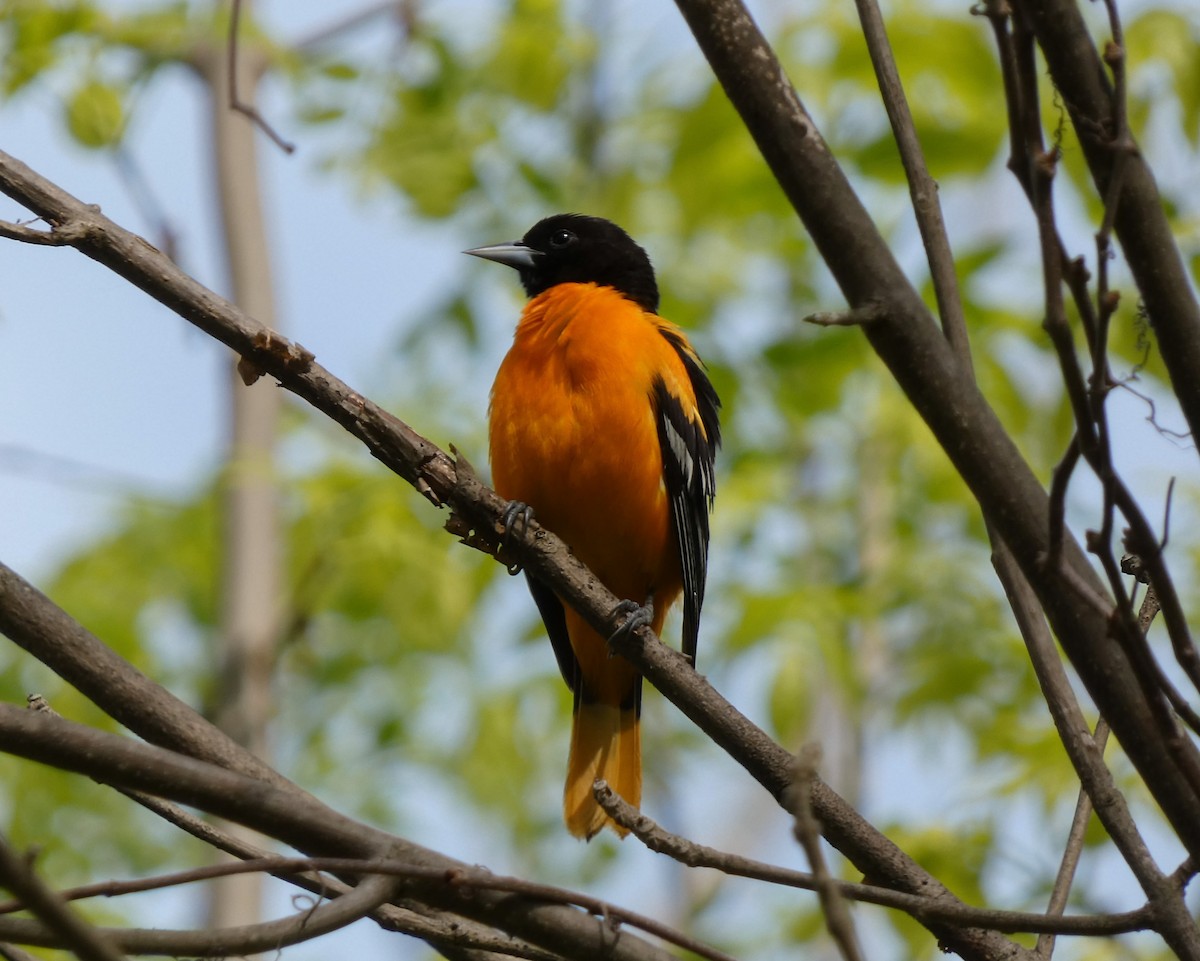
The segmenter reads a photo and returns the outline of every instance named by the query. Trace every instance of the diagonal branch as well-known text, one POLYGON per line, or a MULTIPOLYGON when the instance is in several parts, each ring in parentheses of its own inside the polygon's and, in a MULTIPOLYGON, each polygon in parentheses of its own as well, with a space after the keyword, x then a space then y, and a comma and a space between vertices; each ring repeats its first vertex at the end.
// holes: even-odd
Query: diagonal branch
MULTIPOLYGON (((312 354, 259 324, 184 273, 141 238, 126 230, 0 151, 0 190, 20 201, 56 228, 74 230, 79 251, 107 266, 239 354, 364 441, 371 453, 439 507, 448 503, 487 542, 498 545, 503 529, 500 518, 506 504, 467 470, 411 428, 354 391, 316 364, 312 354)), ((780 800, 791 778, 791 756, 730 705, 682 658, 643 629, 618 641, 618 652, 632 661, 646 677, 780 800)), ((854 811, 844 800, 818 780, 813 787, 813 806, 829 841, 863 872, 885 885, 955 901, 948 890, 854 811)), ((525 568, 543 580, 607 637, 620 625, 611 622, 616 600, 557 539, 534 522, 511 539, 525 568)), ((1011 941, 990 932, 936 928, 935 933, 966 958, 1010 957, 1016 948, 1011 941)), ((934 351, 946 360, 948 376, 961 385, 946 343, 916 297, 934 351)), ((38 643, 38 632, 26 630, 21 643, 38 643)), ((33 588, 8 581, 18 595, 33 588)), ((60 646, 54 657, 70 659, 60 646)), ((0 568, 0 594, 5 582, 0 568)), ((93 675, 88 683, 104 682, 93 675)))
POLYGON ((14 894, 31 913, 48 929, 56 932, 62 946, 68 948, 81 961, 123 961, 123 956, 108 937, 86 921, 66 904, 33 870, 31 855, 19 856, 0 835, 0 885, 14 894))
MULTIPOLYGON (((297 858, 265 854, 260 857, 240 862, 223 862, 154 877, 125 882, 111 881, 92 884, 59 893, 63 899, 74 900, 99 896, 110 897, 155 890, 222 877, 261 872, 290 878, 298 873, 329 872, 352 876, 377 875, 395 878, 418 878, 440 881, 462 889, 509 892, 554 903, 577 906, 613 924, 637 927, 709 961, 733 961, 728 956, 649 917, 582 893, 508 876, 495 875, 483 868, 444 871, 415 867, 405 862, 387 858, 297 858)), ((342 896, 355 889, 347 886, 331 887, 315 891, 325 898, 331 893, 342 896)), ((0 915, 23 909, 21 902, 0 903, 0 915)), ((332 885, 339 883, 323 875, 321 880, 332 885)))
MULTIPOLYGON (((1052 889, 1046 913, 1052 917, 1061 917, 1065 911, 1085 844, 1086 829, 1094 810, 1087 790, 1081 789, 1078 795, 1064 851, 1052 889)), ((1057 935, 1053 932, 1043 932, 1038 938, 1036 949, 1040 956, 1048 959, 1053 953, 1057 935)), ((1097 724, 1093 737, 1098 753, 1102 755, 1109 730, 1106 722, 1102 718, 1097 724)))
POLYGON ((740 0, 676 0, 701 49, 780 184, 800 216, 851 306, 879 305, 880 315, 862 331, 933 433, 1037 593, 1061 644, 1155 799, 1189 852, 1200 855, 1200 792, 1184 771, 1198 755, 1195 746, 1163 722, 1156 697, 1125 681, 1134 671, 1127 653, 1110 634, 1106 613, 1112 601, 1098 609, 1090 602, 1106 592, 1077 542, 1064 542, 1061 563, 1046 567, 1050 510, 1047 494, 972 380, 962 370, 916 291, 911 287, 801 103, 773 52, 740 0))
MULTIPOLYGON (((904 911, 925 923, 938 920, 958 925, 985 928, 1006 933, 1044 933, 1056 935, 1104 936, 1153 928, 1155 922, 1151 908, 1144 906, 1127 912, 1087 915, 1058 915, 973 907, 896 891, 873 884, 832 879, 845 899, 904 911)), ((603 781, 596 790, 597 799, 606 812, 651 850, 665 855, 688 867, 704 867, 727 874, 810 891, 816 891, 818 879, 811 873, 786 868, 715 849, 669 832, 626 802, 603 781)))
MULTIPOLYGON (((470 874, 472 867, 341 815, 289 783, 272 784, 153 746, 102 732, 54 716, 0 704, 0 750, 126 788, 161 796, 245 825, 310 854, 371 859, 397 858, 409 865, 407 877, 388 880, 383 899, 374 900, 360 916, 387 900, 408 897, 493 925, 564 956, 622 961, 669 961, 668 954, 625 931, 615 937, 603 924, 577 910, 523 895, 462 888, 454 882, 460 874, 470 874)), ((238 954, 227 941, 181 941, 151 932, 114 942, 129 950, 179 954, 238 954)), ((51 932, 42 932, 19 919, 0 918, 0 939, 43 945, 51 932)), ((281 936, 291 930, 282 926, 274 931, 281 936)), ((265 950, 269 945, 244 950, 265 950)), ((329 914, 330 923, 340 915, 329 914)))
POLYGON ((793 834, 804 851, 814 878, 816 891, 827 930, 844 961, 863 961, 862 948, 845 898, 837 881, 828 868, 820 841, 820 829, 812 808, 812 789, 817 779, 817 765, 820 755, 820 747, 813 742, 802 747, 794 762, 794 779, 786 794, 794 819, 793 834))
POLYGON ((944 334, 963 365, 969 368, 971 363, 969 342, 954 260, 938 196, 938 186, 929 172, 899 75, 880 8, 876 0, 856 0, 856 6, 884 105, 886 109, 908 182, 912 206, 925 249, 944 334))
POLYGON ((1060 739, 1101 823, 1126 861, 1159 918, 1160 933, 1180 958, 1200 959, 1200 937, 1183 896, 1183 887, 1162 873, 1139 832, 1128 805, 1104 761, 1102 749, 1089 729, 1040 609, 1036 595, 1002 543, 994 550, 993 563, 1006 593, 1060 739))
MULTIPOLYGON (((369 914, 382 928, 425 940, 443 954, 452 949, 467 957, 472 952, 494 952, 535 961, 553 961, 558 957, 489 927, 458 916, 423 906, 421 912, 384 903, 369 914)), ((191 874, 220 876, 244 871, 249 860, 278 865, 287 861, 190 813, 178 805, 139 791, 113 787, 117 791, 214 848, 244 860, 240 863, 225 861, 195 870, 191 874)), ((266 867, 276 877, 322 897, 346 894, 354 888, 333 877, 266 867)), ((123 891, 148 890, 158 886, 152 880, 137 882, 109 882, 61 893, 67 899, 101 893, 107 895, 123 891)), ((37 695, 29 698, 29 708, 59 716, 37 695)), ((19 905, 0 904, 0 914, 19 909, 19 905)))
MULTIPOLYGON (((275 950, 322 936, 367 916, 374 908, 390 899, 397 879, 383 875, 372 875, 347 894, 280 920, 216 930, 179 931, 160 929, 129 929, 93 928, 93 934, 131 953, 184 955, 221 958, 275 950)), ((78 951, 76 944, 57 923, 45 923, 14 918, 0 918, 0 938, 43 947, 71 947, 78 951)), ((116 961, 122 957, 114 952, 106 955, 78 954, 87 961, 116 961)))
MULTIPOLYGON (((101 708, 123 718, 135 733, 152 732, 161 745, 257 778, 262 763, 121 659, 12 571, 0 563, 0 630, 72 683, 78 683, 101 708), (162 713, 145 718, 129 712, 127 704, 161 705, 162 713)), ((635 635, 622 643, 644 674, 779 800, 791 781, 792 757, 721 697, 680 655, 659 642, 635 635)), ((962 904, 820 781, 814 782, 812 803, 823 824, 826 837, 863 871, 882 885, 927 896, 927 900, 948 905, 962 904)), ((963 943, 989 942, 1011 946, 1005 939, 979 932, 966 932, 963 943)), ((320 803, 275 774, 274 778, 306 803, 320 803)), ((417 859, 439 856, 413 845, 417 859)), ((347 854, 346 850, 313 850, 309 853, 347 854)), ((460 868, 457 862, 441 859, 433 863, 460 868)))
POLYGON ((1112 224, 1147 311, 1176 395, 1193 434, 1200 437, 1200 306, 1176 244, 1152 172, 1131 138, 1119 135, 1122 106, 1114 100, 1114 91, 1075 0, 1013 0, 1013 5, 1033 29, 1055 86, 1061 93, 1099 194, 1117 208, 1112 224), (1108 197, 1111 185, 1119 179, 1120 197, 1108 197))

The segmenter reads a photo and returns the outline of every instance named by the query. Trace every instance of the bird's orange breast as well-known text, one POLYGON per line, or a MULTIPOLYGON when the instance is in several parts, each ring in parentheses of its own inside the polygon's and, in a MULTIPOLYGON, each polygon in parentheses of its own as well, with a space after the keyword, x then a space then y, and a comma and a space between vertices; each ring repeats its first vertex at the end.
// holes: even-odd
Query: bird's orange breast
POLYGON ((540 523, 557 533, 615 594, 642 602, 649 592, 677 593, 680 579, 678 552, 673 542, 652 393, 656 376, 694 405, 694 396, 680 359, 655 325, 664 323, 612 289, 591 284, 559 284, 528 302, 511 347, 496 376, 490 410, 490 453, 495 489, 504 497, 531 505, 540 523))

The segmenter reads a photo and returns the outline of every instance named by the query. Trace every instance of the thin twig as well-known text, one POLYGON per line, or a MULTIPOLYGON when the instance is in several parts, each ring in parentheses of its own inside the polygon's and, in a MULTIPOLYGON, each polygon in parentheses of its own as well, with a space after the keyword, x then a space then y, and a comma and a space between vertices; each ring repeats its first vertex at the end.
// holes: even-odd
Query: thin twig
POLYGON ((943 331, 964 369, 969 369, 971 363, 969 343, 954 260, 938 197, 938 186, 929 172, 899 75, 882 15, 876 0, 856 0, 856 6, 884 105, 886 109, 908 182, 911 202, 926 253, 943 331))
POLYGON ((802 318, 803 322, 819 326, 827 327, 840 326, 844 327, 869 325, 880 320, 885 316, 883 309, 880 305, 871 304, 839 312, 819 312, 806 315, 802 318))
MULTIPOLYGON (((1121 913, 1052 917, 1039 913, 980 908, 953 901, 895 890, 877 885, 834 879, 841 896, 854 901, 902 911, 923 923, 940 922, 1007 933, 1038 933, 1050 931, 1065 936, 1103 936, 1145 929, 1154 923, 1147 906, 1121 913)), ((688 867, 708 868, 729 875, 815 892, 819 881, 812 873, 789 869, 718 850, 672 833, 626 802, 603 781, 598 781, 594 788, 595 797, 607 813, 651 850, 671 858, 688 867)))
POLYGON ((267 122, 254 105, 242 100, 239 94, 239 55, 241 0, 232 0, 227 41, 227 83, 230 109, 247 117, 275 143, 284 153, 291 154, 296 150, 295 144, 285 139, 267 122))
POLYGON ((812 808, 812 789, 816 779, 821 750, 818 744, 808 742, 800 751, 795 760, 795 773, 788 800, 794 819, 794 835, 805 852, 816 883, 816 892, 829 933, 845 961, 864 961, 856 931, 845 900, 825 861, 821 843, 821 831, 812 808))
MULTIPOLYGON (((354 887, 334 877, 316 872, 345 870, 349 873, 362 874, 362 859, 323 859, 324 867, 303 868, 304 863, 315 864, 319 859, 285 858, 264 849, 187 812, 178 805, 144 793, 109 784, 109 786, 218 850, 243 860, 239 862, 223 862, 179 874, 173 880, 163 881, 170 876, 125 882, 101 882, 59 892, 67 900, 95 896, 110 896, 186 883, 190 873, 197 880, 262 870, 277 878, 324 898, 348 894, 354 887)), ((369 916, 384 929, 422 939, 444 954, 448 947, 498 953, 531 961, 552 961, 560 956, 538 948, 516 937, 497 933, 494 929, 462 917, 426 908, 424 915, 390 904, 381 904, 369 916)), ((0 915, 13 908, 11 904, 0 904, 0 915)))
POLYGON ((16 222, 0 221, 0 238, 12 240, 28 244, 47 246, 64 246, 71 243, 71 239, 53 230, 41 230, 29 227, 24 223, 16 222))
POLYGON ((1057 565, 1061 556, 1065 533, 1066 499, 1071 477, 1079 462, 1080 452, 1077 433, 1074 433, 1059 463, 1052 472, 1049 494, 1049 545, 1047 553, 1047 564, 1057 565))
POLYGON ((1048 627, 1039 600, 1004 542, 993 538, 993 564, 1004 589, 1059 736, 1101 822, 1148 898, 1148 907, 1155 915, 1160 933, 1182 958, 1198 956, 1196 924, 1183 897, 1182 887, 1161 872, 1142 837, 1125 798, 1118 787, 1088 727, 1048 627))
POLYGON ((38 875, 33 869, 31 856, 18 856, 11 848, 4 837, 0 834, 0 885, 15 894, 26 908, 48 928, 57 933, 63 946, 71 951, 82 961, 124 961, 124 957, 104 934, 73 911, 38 875))
MULTIPOLYGON (((412 879, 441 882, 452 888, 497 891, 515 894, 541 901, 579 907, 608 923, 625 924, 636 927, 710 961, 734 961, 729 956, 654 919, 578 892, 508 876, 494 875, 484 869, 468 868, 449 870, 424 867, 386 858, 295 858, 270 856, 252 860, 214 864, 134 881, 111 881, 85 885, 62 892, 61 897, 74 900, 99 896, 112 897, 163 889, 223 877, 266 871, 274 876, 316 872, 412 879)), ((27 906, 20 902, 0 903, 0 914, 10 913, 27 906)))
MULTIPOLYGON (((96 932, 132 953, 224 957, 271 951, 320 937, 369 915, 371 911, 394 896, 397 879, 383 875, 372 875, 348 893, 324 904, 318 901, 287 918, 263 923, 213 930, 126 929, 96 928, 96 932)), ((0 930, 6 940, 46 947, 74 946, 58 925, 15 918, 0 918, 0 930)))
MULTIPOLYGON (((1081 786, 1063 854, 1046 911, 1048 916, 1062 916, 1066 907, 1084 845, 1088 823, 1094 812, 1090 797, 1085 789, 1081 786)), ((1053 932, 1043 932, 1038 938, 1034 951, 1042 958, 1049 959, 1053 952, 1057 935, 1053 932)), ((1109 732, 1108 724, 1101 717, 1093 734, 1096 749, 1102 756, 1109 732)))

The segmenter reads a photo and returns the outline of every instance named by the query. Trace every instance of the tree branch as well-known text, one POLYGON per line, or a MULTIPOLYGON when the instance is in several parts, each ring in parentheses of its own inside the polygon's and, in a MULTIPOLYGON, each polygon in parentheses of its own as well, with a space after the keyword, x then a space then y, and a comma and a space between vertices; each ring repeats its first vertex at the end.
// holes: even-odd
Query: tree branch
POLYGON ((32 228, 25 224, 0 221, 0 238, 12 240, 23 243, 44 246, 67 246, 71 244, 71 239, 66 233, 62 232, 49 231, 32 228))
POLYGON ((23 906, 36 916, 45 928, 56 932, 62 946, 73 952, 80 961, 123 961, 123 957, 106 935, 90 924, 68 907, 61 897, 45 884, 32 868, 32 856, 19 857, 10 847, 4 837, 0 836, 0 884, 21 900, 23 906))
POLYGON ((254 56, 243 55, 240 31, 242 0, 232 0, 226 47, 226 86, 228 93, 228 109, 245 116, 285 153, 291 155, 295 150, 295 144, 283 138, 261 114, 253 104, 241 98, 239 90, 239 77, 243 68, 257 74, 262 72, 263 68, 261 53, 254 56))
MULTIPOLYGON (((310 854, 369 859, 396 859, 409 865, 407 877, 396 880, 395 896, 409 897, 509 931, 524 939, 563 956, 621 961, 669 961, 669 955, 627 932, 614 933, 578 910, 520 895, 462 888, 455 880, 476 869, 408 841, 360 823, 334 811, 290 783, 269 783, 159 748, 95 730, 45 713, 0 704, 0 750, 128 789, 155 794, 248 826, 310 854)), ((125 942, 111 933, 114 942, 128 950, 178 954, 235 953, 226 941, 175 941, 152 931, 125 942)), ((48 934, 16 919, 0 918, 0 939, 43 945, 48 934)), ((290 931, 281 921, 273 933, 282 935, 290 931)), ((272 945, 244 949, 265 950, 272 945)))
MULTIPOLYGON (((289 879, 298 873, 329 872, 350 876, 375 875, 404 879, 439 880, 459 888, 513 893, 553 903, 579 907, 611 924, 635 927, 711 961, 732 961, 729 956, 647 916, 578 892, 508 876, 495 875, 483 868, 446 871, 415 867, 408 863, 386 858, 365 859, 351 858, 295 858, 266 855, 251 860, 213 864, 155 877, 123 882, 113 881, 91 884, 60 893, 61 899, 72 900, 99 896, 110 897, 161 889, 223 877, 259 872, 289 879)), ((20 902, 0 903, 0 915, 24 908, 20 902)), ((327 897, 331 892, 340 896, 355 889, 347 887, 340 891, 333 887, 316 892, 327 897)), ((332 878, 320 878, 336 885, 332 878)))
POLYGON ((1118 137, 1118 117, 1113 90, 1075 0, 1013 0, 1013 5, 1025 17, 1035 33, 1055 86, 1061 93, 1100 197, 1106 198, 1119 165, 1122 183, 1113 227, 1146 308, 1175 392, 1193 435, 1200 436, 1200 308, 1172 233, 1152 173, 1136 146, 1118 137))
POLYGON ((804 745, 794 761, 794 779, 788 790, 788 798, 794 819, 793 833, 805 853, 816 884, 816 891, 828 932, 845 961, 864 961, 855 927, 839 885, 828 869, 820 841, 820 829, 812 807, 812 788, 816 781, 820 749, 815 743, 804 745))
MULTIPOLYGON (((939 921, 963 927, 983 928, 1005 933, 1052 933, 1058 935, 1103 936, 1150 929, 1156 924, 1153 913, 1147 905, 1124 913, 1054 916, 1047 914, 980 908, 897 891, 876 885, 832 879, 843 898, 855 901, 903 911, 926 924, 939 921)), ((602 780, 595 789, 597 799, 606 812, 650 849, 689 867, 709 868, 727 874, 815 892, 819 881, 812 873, 792 870, 712 848, 671 833, 623 800, 602 780)))
MULTIPOLYGON (((95 928, 96 933, 130 953, 147 954, 192 955, 200 957, 227 957, 276 950, 286 946, 314 939, 365 917, 377 906, 391 898, 398 881, 390 876, 372 875, 346 895, 277 921, 213 930, 188 931, 184 930, 95 928)), ((43 947, 75 947, 58 925, 14 918, 0 918, 0 938, 43 947)), ((116 953, 106 956, 111 961, 121 958, 116 953)))
POLYGON ((1084 717, 1043 616, 1036 595, 1005 546, 1001 542, 994 547, 993 564, 1006 593, 1060 739, 1098 817, 1141 886, 1158 919, 1160 933, 1180 958, 1200 959, 1200 937, 1183 896, 1183 888, 1161 872, 1139 832, 1126 801, 1104 761, 1102 753, 1084 717))
POLYGON ((765 39, 739 0, 676 0, 707 59, 780 184, 800 216, 851 306, 882 305, 884 314, 862 331, 934 434, 1036 591, 1059 639, 1095 702, 1112 724, 1118 739, 1189 852, 1200 853, 1200 794, 1180 766, 1181 755, 1196 756, 1196 747, 1161 727, 1155 707, 1142 689, 1125 681, 1134 671, 1126 651, 1110 636, 1107 618, 1070 585, 1078 582, 1100 597, 1105 590, 1076 542, 1063 544, 1063 564, 1043 570, 1049 531, 1047 495, 971 379, 964 372, 915 291, 905 277, 809 117, 765 39))
MULTIPOLYGON (((1084 846, 1087 826, 1094 811, 1087 791, 1081 787, 1060 864, 1054 883, 1046 912, 1048 916, 1060 917, 1064 914, 1084 846)), ((1052 955, 1056 940, 1056 933, 1044 931, 1038 938, 1036 949, 1040 957, 1048 959, 1052 955)), ((1102 756, 1109 731, 1106 721, 1100 719, 1092 735, 1098 753, 1102 756)))
POLYGON ((876 0, 856 0, 856 6, 884 105, 890 122, 909 186, 912 207, 926 253, 944 335, 964 367, 971 367, 970 348, 955 265, 938 197, 938 186, 929 172, 899 75, 880 8, 876 0))
MULTIPOLYGON (((426 439, 316 365, 312 354, 259 324, 185 274, 150 245, 83 204, 8 155, 0 151, 0 189, 43 216, 56 228, 70 223, 80 234, 75 246, 86 255, 106 265, 210 335, 223 342, 362 440, 373 454, 436 505, 448 504, 473 526, 474 532, 496 546, 504 530, 500 518, 506 502, 426 439)), ((618 652, 630 659, 649 680, 737 760, 779 800, 790 781, 791 756, 721 698, 689 664, 643 629, 618 641, 618 652)), ((954 900, 951 894, 819 780, 814 786, 813 803, 828 840, 865 873, 885 885, 954 900)), ((607 637, 620 625, 610 617, 618 600, 552 535, 534 521, 509 540, 525 568, 543 580, 607 637)), ((936 934, 966 958, 1010 957, 1015 946, 991 932, 938 930, 936 934)), ((932 349, 943 354, 951 371, 948 347, 935 326, 929 325, 932 349)), ((99 679, 94 675, 87 681, 94 690, 99 679)), ((58 644, 57 658, 69 657, 58 644)))

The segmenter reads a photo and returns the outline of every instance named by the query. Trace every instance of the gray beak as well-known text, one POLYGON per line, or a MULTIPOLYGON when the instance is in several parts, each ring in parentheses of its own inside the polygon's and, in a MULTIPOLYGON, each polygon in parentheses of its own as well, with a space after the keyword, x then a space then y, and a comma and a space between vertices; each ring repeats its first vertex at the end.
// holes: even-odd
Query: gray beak
POLYGON ((519 270, 532 268, 535 264, 535 260, 539 252, 516 240, 515 242, 492 245, 467 250, 463 253, 510 266, 519 270))

